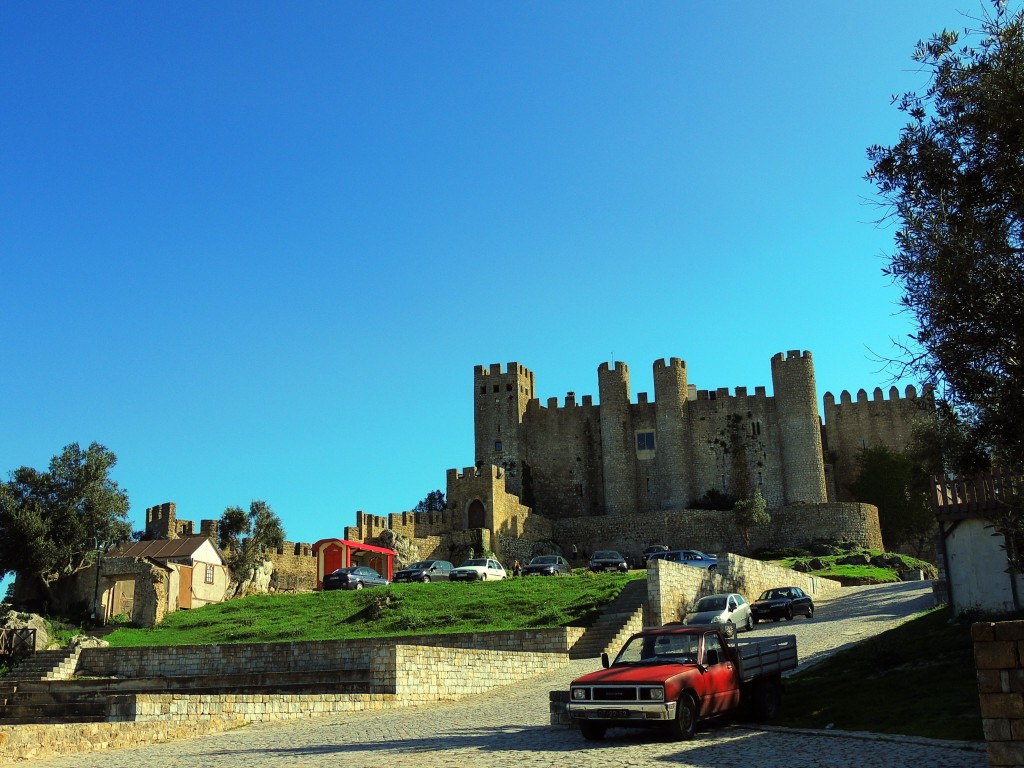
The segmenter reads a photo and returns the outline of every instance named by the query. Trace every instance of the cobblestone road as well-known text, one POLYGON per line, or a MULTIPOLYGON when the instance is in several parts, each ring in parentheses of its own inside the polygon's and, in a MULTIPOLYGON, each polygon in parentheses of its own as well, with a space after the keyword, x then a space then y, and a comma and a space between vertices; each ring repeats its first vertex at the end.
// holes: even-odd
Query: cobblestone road
MULTIPOLYGON (((314 768, 393 768, 478 765, 487 768, 540 768, 558 764, 600 768, 667 765, 701 768, 820 768, 912 766, 919 768, 982 768, 988 764, 982 745, 783 729, 755 729, 732 726, 703 728, 692 742, 672 742, 654 732, 613 729, 602 743, 586 743, 578 732, 548 726, 547 691, 566 687, 573 677, 595 668, 595 660, 573 661, 568 669, 523 684, 452 703, 439 703, 403 710, 335 715, 297 722, 253 725, 231 732, 167 744, 29 762, 31 768, 137 768, 178 765, 201 766, 205 768, 271 768, 295 766, 314 768)), ((798 647, 806 646, 807 660, 819 660, 832 646, 842 646, 888 628, 932 603, 926 586, 920 583, 846 589, 842 597, 821 603, 814 619, 759 626, 753 635, 784 631, 799 634, 798 647)))

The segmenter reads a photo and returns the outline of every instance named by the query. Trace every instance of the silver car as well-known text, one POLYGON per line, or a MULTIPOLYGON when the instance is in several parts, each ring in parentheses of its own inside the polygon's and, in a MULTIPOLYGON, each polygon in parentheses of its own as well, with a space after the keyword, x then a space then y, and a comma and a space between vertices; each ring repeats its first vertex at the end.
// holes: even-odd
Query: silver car
POLYGON ((722 593, 703 597, 698 600, 690 612, 686 614, 683 624, 689 625, 718 625, 725 636, 731 638, 741 629, 750 631, 753 627, 753 618, 749 604, 745 600, 742 595, 735 593, 722 593))

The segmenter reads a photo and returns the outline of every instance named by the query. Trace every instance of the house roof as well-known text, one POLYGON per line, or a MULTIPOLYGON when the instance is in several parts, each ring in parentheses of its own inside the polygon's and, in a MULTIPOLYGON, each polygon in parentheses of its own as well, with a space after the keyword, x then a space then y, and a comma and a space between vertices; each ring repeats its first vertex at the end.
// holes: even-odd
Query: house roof
POLYGON ((162 559, 191 557, 205 544, 212 541, 205 535, 183 537, 174 539, 131 542, 125 542, 107 555, 111 557, 147 557, 157 559, 162 559))

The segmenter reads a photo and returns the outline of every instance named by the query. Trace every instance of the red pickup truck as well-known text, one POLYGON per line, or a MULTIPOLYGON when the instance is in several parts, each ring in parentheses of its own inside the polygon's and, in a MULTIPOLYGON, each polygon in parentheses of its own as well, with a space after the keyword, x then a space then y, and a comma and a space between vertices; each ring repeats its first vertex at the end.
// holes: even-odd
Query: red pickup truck
POLYGON ((600 740, 609 727, 662 726, 678 739, 693 738, 699 720, 747 707, 758 719, 769 719, 778 713, 781 696, 781 673, 797 666, 796 641, 794 636, 773 637, 729 643, 717 628, 690 626, 667 626, 641 632, 630 637, 611 665, 606 654, 602 655, 603 669, 578 678, 571 683, 567 709, 571 722, 578 725, 585 739, 600 740))

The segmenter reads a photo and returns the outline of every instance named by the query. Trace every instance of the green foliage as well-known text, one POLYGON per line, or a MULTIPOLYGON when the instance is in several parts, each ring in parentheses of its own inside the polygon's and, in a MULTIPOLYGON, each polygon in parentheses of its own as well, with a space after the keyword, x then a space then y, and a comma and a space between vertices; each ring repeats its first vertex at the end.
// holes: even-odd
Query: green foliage
POLYGON ((898 348, 897 373, 913 372, 929 382, 939 384, 950 408, 964 419, 973 443, 990 446, 1010 465, 1024 462, 1024 397, 1024 374, 1020 354, 1024 339, 1024 186, 1019 183, 1024 169, 1024 134, 1019 123, 1024 110, 1024 11, 1009 12, 996 0, 993 12, 978 21, 979 29, 967 32, 968 44, 961 44, 957 32, 944 31, 918 43, 912 59, 931 77, 925 91, 909 92, 893 101, 908 120, 895 146, 871 146, 867 154, 872 165, 866 177, 875 184, 886 212, 883 221, 894 219, 899 227, 886 272, 902 290, 901 306, 916 319, 917 333, 898 348))
POLYGON ((117 460, 113 452, 95 442, 84 450, 74 442, 52 459, 47 472, 25 467, 12 471, 10 480, 0 486, 0 575, 14 572, 34 580, 45 591, 50 583, 81 568, 94 558, 98 542, 114 543, 126 541, 132 532, 127 519, 129 504, 127 495, 109 475, 117 460))
POLYGON ((863 449, 858 456, 860 471, 859 478, 850 485, 850 490, 857 501, 874 505, 878 508, 882 538, 887 548, 892 549, 907 546, 916 546, 917 554, 922 554, 933 538, 935 519, 929 495, 928 467, 915 460, 910 454, 895 451, 883 445, 863 449))
POLYGON ((936 609, 834 656, 787 680, 784 711, 776 724, 792 727, 815 728, 834 727, 841 730, 892 733, 943 739, 983 740, 972 643, 968 625, 958 623, 950 624, 947 609, 936 609))
POLYGON ((218 538, 221 549, 225 551, 227 564, 233 581, 240 583, 251 577, 255 569, 261 565, 267 553, 275 551, 283 545, 285 535, 281 521, 264 500, 253 500, 247 513, 240 507, 227 507, 219 522, 218 538))
POLYGON ((444 493, 438 489, 429 492, 426 497, 415 505, 412 511, 417 512, 444 511, 447 505, 444 493))
POLYGON ((747 498, 736 501, 733 507, 736 524, 739 529, 745 545, 747 553, 751 551, 751 536, 754 528, 768 525, 771 521, 771 516, 767 509, 766 503, 761 491, 757 488, 752 498, 747 498))
POLYGON ((616 597, 628 581, 645 577, 642 572, 508 579, 496 582, 464 583, 402 584, 358 591, 333 591, 292 594, 257 595, 170 614, 156 629, 119 629, 106 637, 114 646, 175 645, 238 642, 265 642, 337 639, 431 633, 451 633, 565 626, 588 626, 596 619, 600 607, 616 597))
POLYGON ((813 575, 832 579, 848 585, 896 582, 901 580, 900 571, 920 569, 927 575, 935 576, 935 566, 928 562, 908 555, 898 555, 888 554, 878 550, 860 550, 847 553, 813 557, 805 555, 785 557, 775 561, 784 568, 793 568, 800 563, 806 565, 813 561, 820 561, 821 567, 810 570, 813 575), (880 562, 877 558, 881 557, 888 563, 856 565, 839 563, 851 554, 863 554, 880 562))

